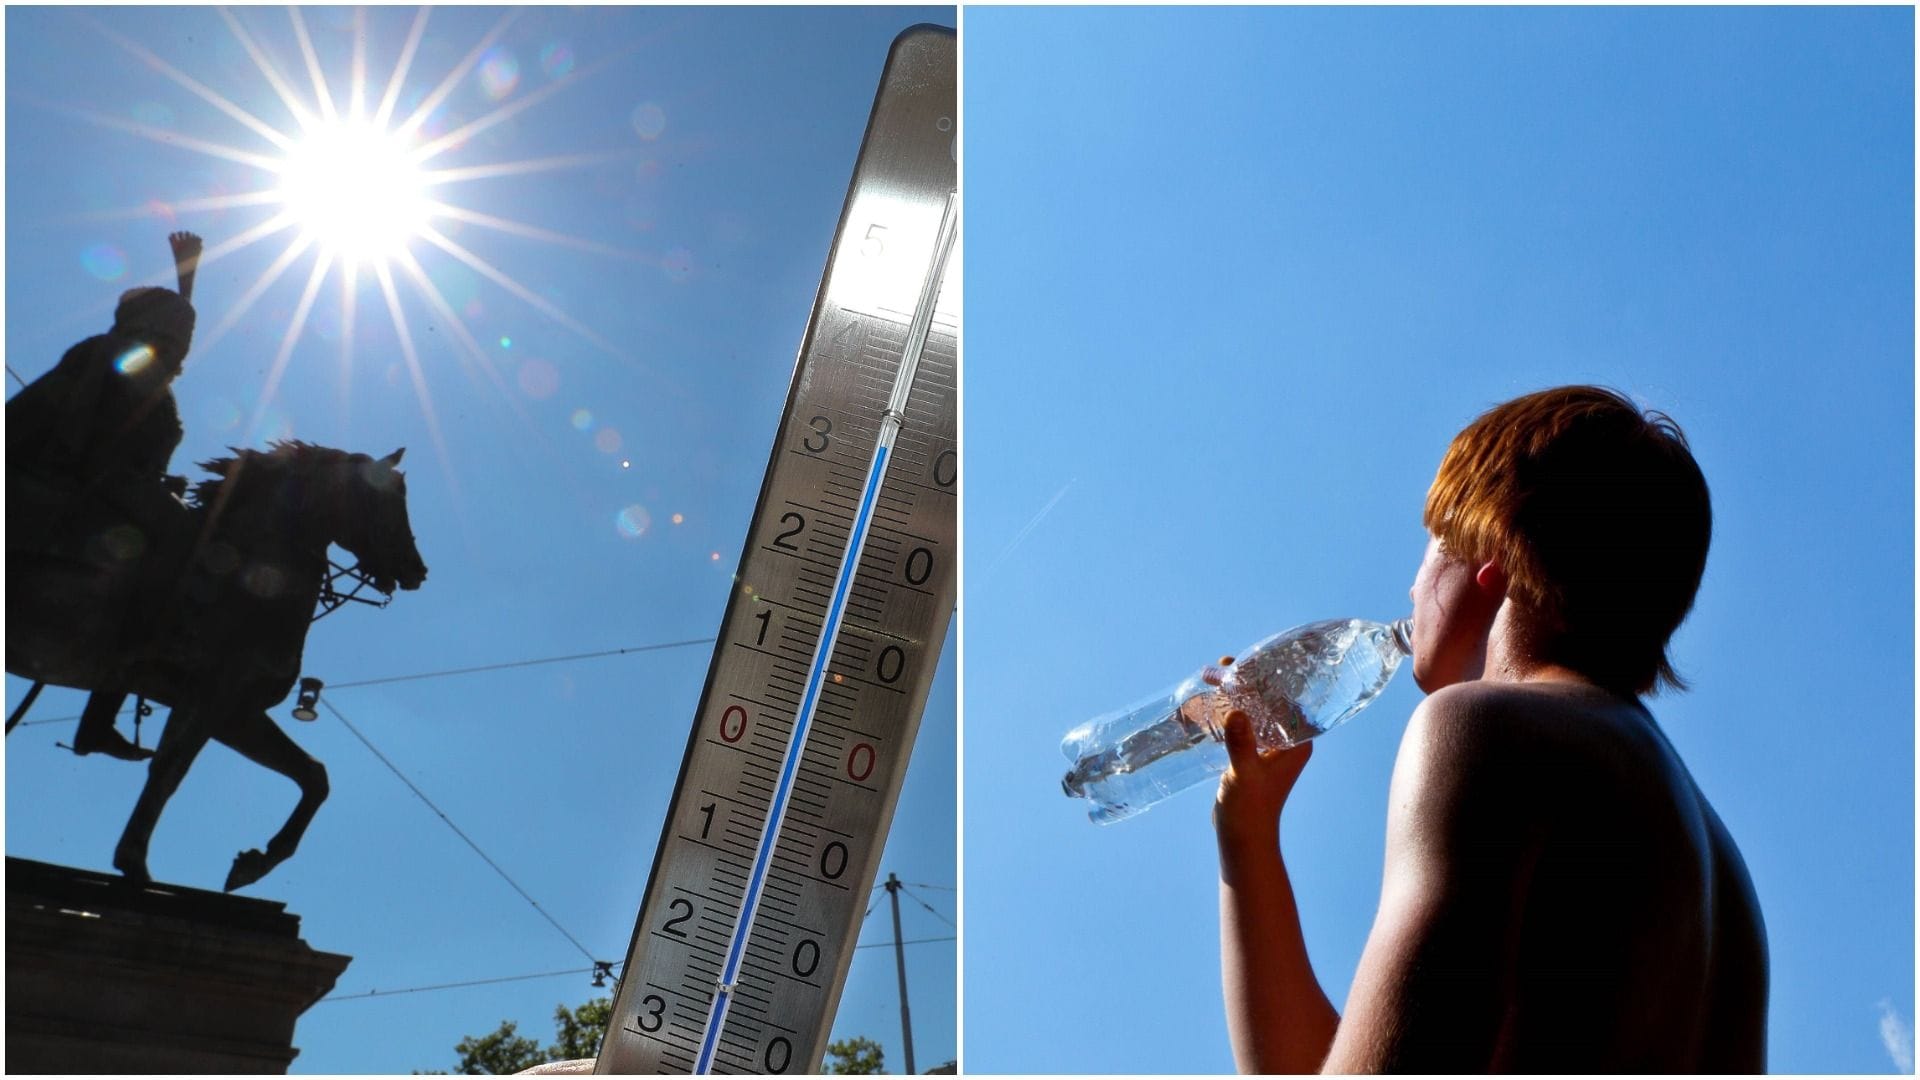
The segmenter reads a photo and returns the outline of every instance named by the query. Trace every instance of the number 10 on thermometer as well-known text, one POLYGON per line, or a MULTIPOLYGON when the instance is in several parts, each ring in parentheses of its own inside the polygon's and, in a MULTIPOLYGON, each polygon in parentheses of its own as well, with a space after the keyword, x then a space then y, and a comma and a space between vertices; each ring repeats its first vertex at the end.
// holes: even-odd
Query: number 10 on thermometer
POLYGON ((617 995, 596 1072, 800 1072, 818 1068, 952 609, 956 578, 956 393, 957 291, 945 276, 959 237, 955 156, 953 31, 917 26, 898 37, 889 56, 799 358, 617 995))

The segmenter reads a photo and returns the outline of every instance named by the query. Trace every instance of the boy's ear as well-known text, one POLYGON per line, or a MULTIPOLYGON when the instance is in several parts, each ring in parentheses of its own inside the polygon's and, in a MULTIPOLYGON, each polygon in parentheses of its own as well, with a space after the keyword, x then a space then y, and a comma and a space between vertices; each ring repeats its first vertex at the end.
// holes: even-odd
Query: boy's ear
POLYGON ((1509 579, 1503 567, 1497 559, 1489 559, 1476 570, 1474 577, 1476 585, 1483 591, 1502 597, 1506 595, 1509 579))

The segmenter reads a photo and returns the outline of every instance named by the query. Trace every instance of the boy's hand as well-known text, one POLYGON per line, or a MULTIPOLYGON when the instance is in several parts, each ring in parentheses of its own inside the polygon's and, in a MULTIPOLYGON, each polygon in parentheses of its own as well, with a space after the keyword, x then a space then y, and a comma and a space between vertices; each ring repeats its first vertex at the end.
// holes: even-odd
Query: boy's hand
POLYGON ((1279 814, 1312 753, 1311 742, 1287 749, 1261 750, 1257 745, 1249 716, 1236 710, 1228 715, 1225 732, 1230 764, 1219 785, 1213 817, 1221 843, 1253 842, 1267 845, 1277 840, 1279 814))
MULTIPOLYGON (((1213 815, 1218 837, 1222 845, 1255 844, 1265 847, 1277 843, 1279 814, 1312 753, 1311 742, 1284 750, 1261 750, 1254 737, 1250 717, 1236 709, 1227 716, 1225 734, 1230 763, 1220 782, 1213 815)), ((1219 667, 1230 668, 1233 658, 1223 657, 1219 667)))

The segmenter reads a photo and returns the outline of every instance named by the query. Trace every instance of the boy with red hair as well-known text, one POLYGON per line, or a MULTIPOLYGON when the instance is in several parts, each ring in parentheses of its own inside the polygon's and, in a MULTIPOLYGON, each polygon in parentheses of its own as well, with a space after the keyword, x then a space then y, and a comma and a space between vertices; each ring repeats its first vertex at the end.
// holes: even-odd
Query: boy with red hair
POLYGON ((1685 689, 1665 653, 1668 640, 1694 603, 1712 530, 1707 485, 1677 424, 1606 389, 1568 386, 1524 396, 1486 412, 1453 440, 1428 495, 1424 521, 1432 537, 1414 583, 1414 679, 1429 695, 1409 720, 1392 778, 1382 899, 1342 1017, 1313 975, 1278 840, 1279 814, 1312 749, 1259 751, 1244 715, 1228 720, 1230 759, 1214 811, 1222 866, 1223 980, 1236 1063, 1247 1072, 1764 1072, 1768 955, 1758 902, 1738 848, 1639 699, 1662 685, 1685 689))

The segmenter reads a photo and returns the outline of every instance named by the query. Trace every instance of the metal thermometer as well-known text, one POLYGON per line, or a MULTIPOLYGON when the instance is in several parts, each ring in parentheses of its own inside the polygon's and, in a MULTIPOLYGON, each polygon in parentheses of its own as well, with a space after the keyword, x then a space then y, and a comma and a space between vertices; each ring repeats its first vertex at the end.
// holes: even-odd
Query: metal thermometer
POLYGON ((819 1067, 953 605, 956 573, 956 300, 943 278, 958 237, 954 33, 920 25, 893 42, 810 320, 622 975, 596 1072, 803 1072, 819 1067))

